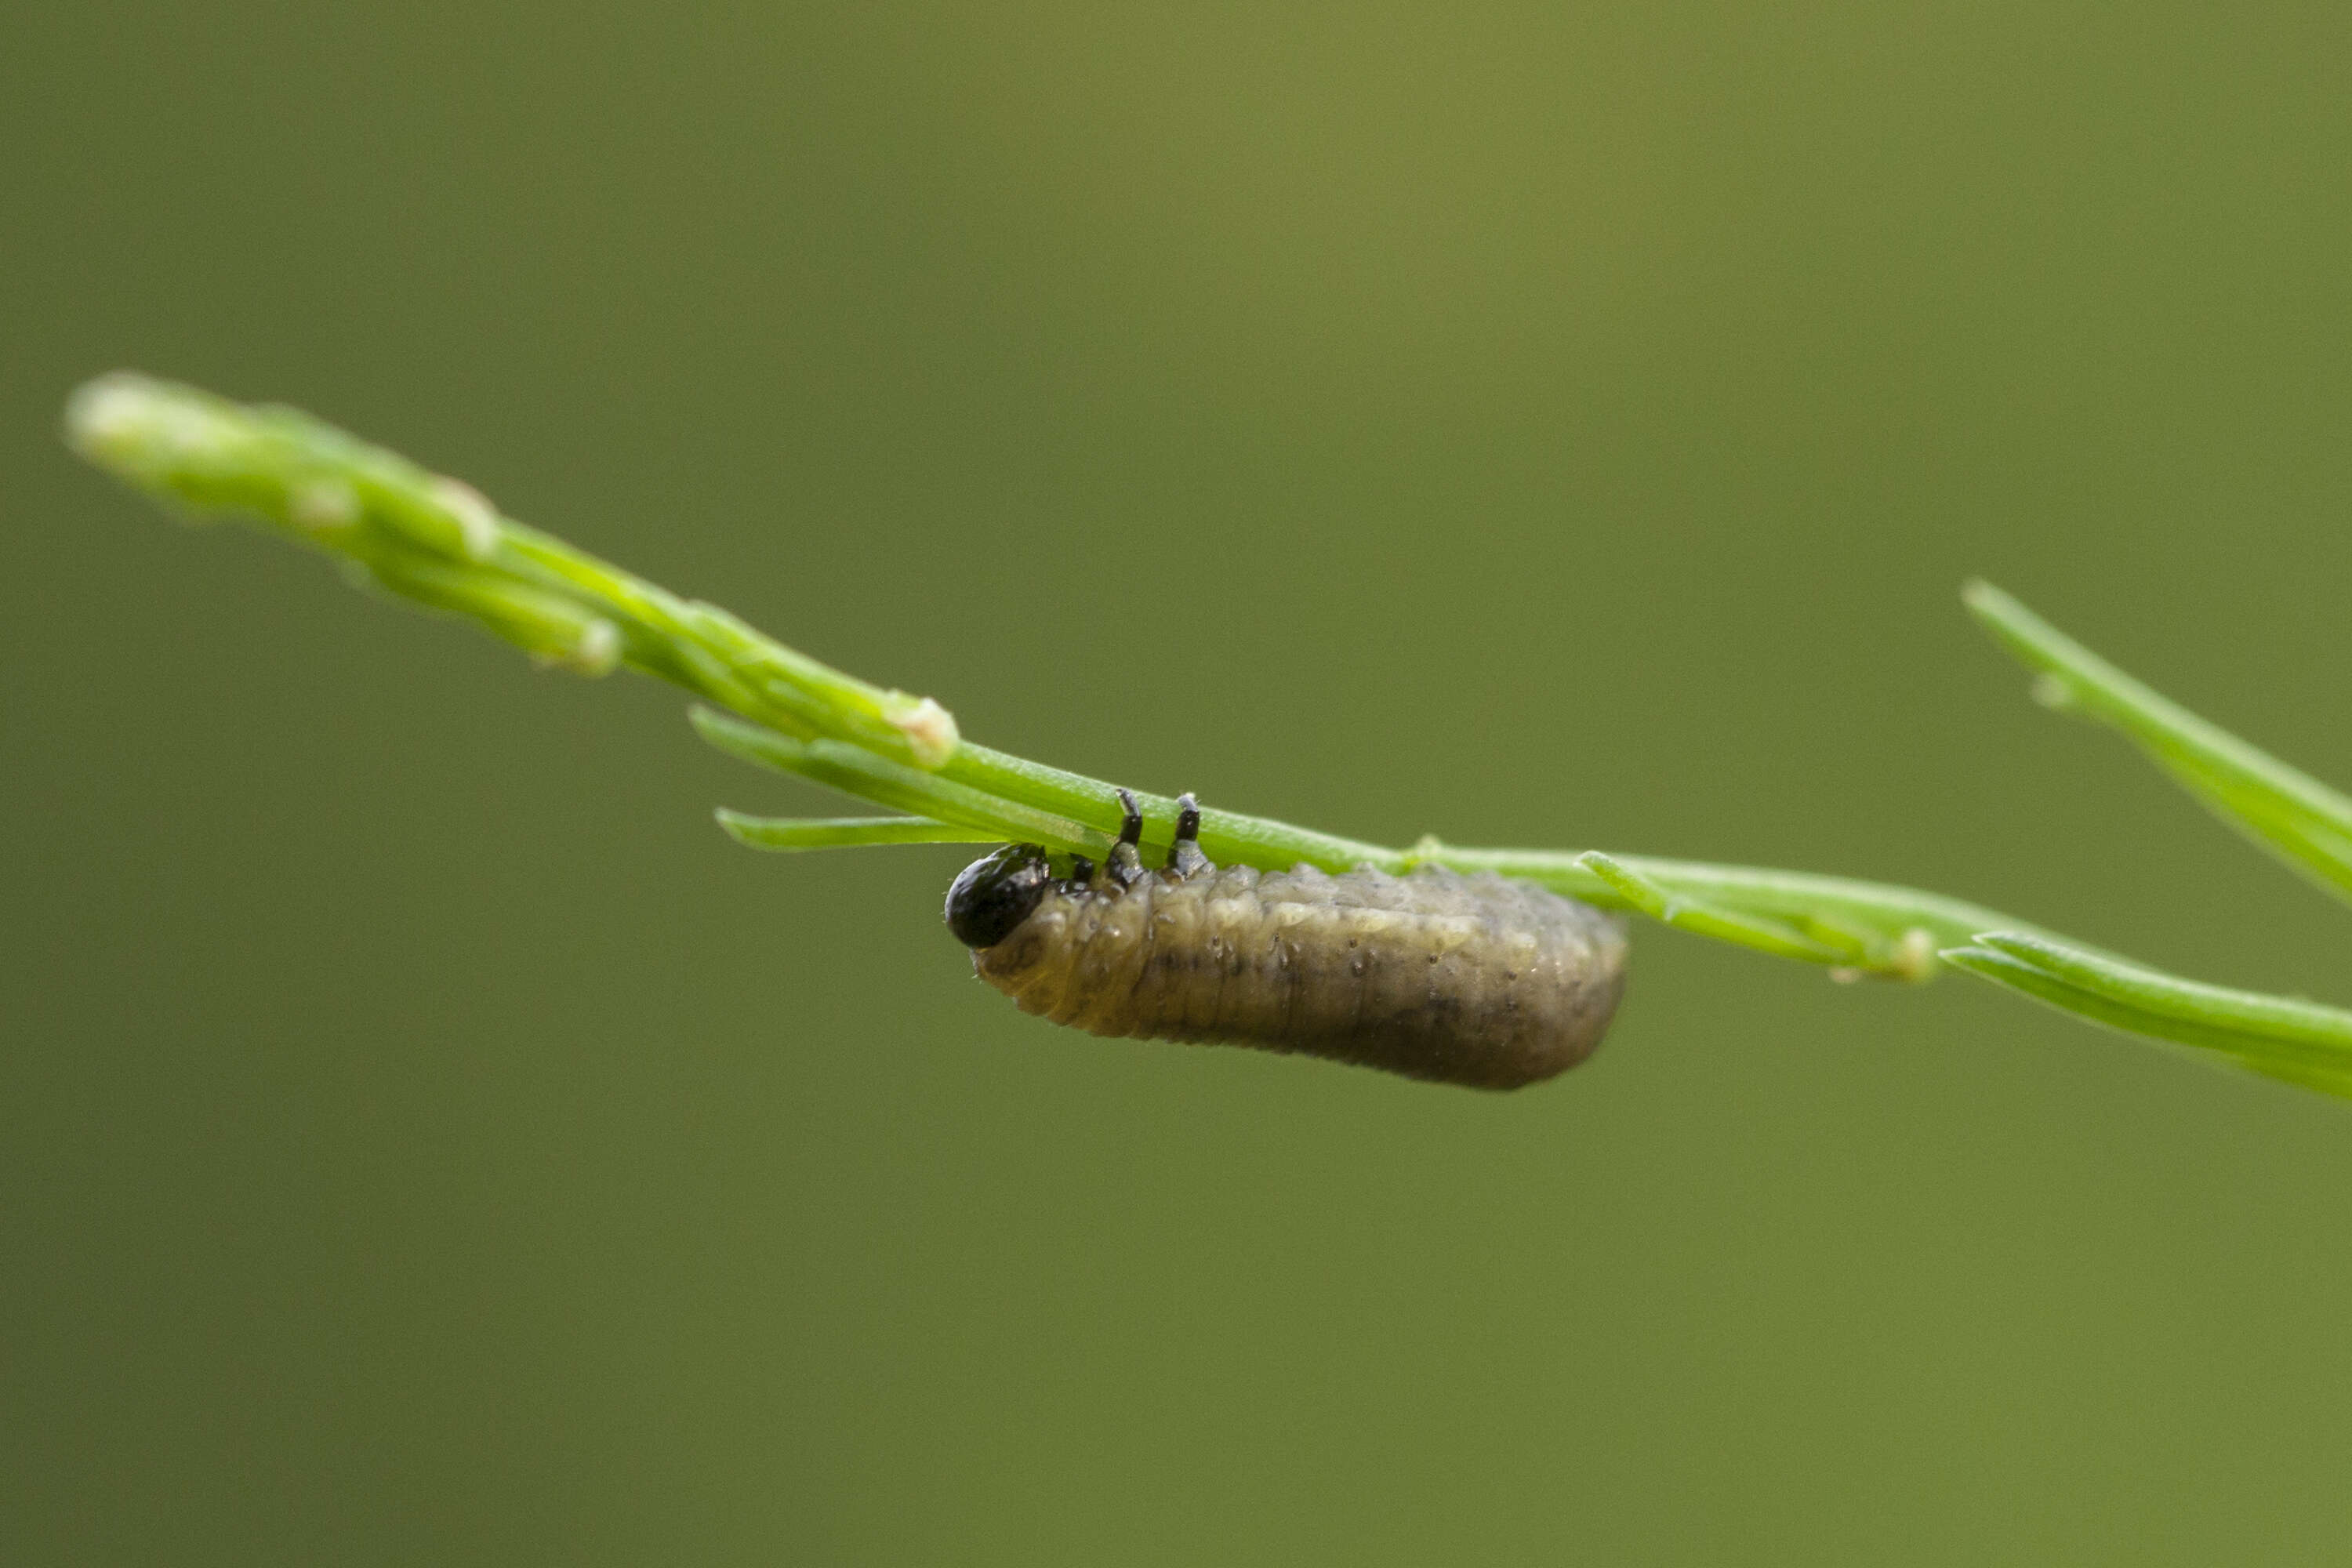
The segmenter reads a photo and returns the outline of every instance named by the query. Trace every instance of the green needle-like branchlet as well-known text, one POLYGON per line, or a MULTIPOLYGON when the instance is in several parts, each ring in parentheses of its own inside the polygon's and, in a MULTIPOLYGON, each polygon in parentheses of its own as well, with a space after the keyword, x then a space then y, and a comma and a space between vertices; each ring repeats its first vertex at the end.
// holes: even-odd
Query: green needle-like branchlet
POLYGON ((885 845, 953 843, 977 844, 999 842, 997 836, 989 830, 948 824, 919 816, 814 818, 757 817, 722 808, 716 815, 720 826, 740 843, 751 847, 782 851, 885 845))
POLYGON ((2106 722, 2131 737, 2162 767, 2216 814, 2337 897, 2352 900, 2352 799, 2170 701, 2061 633, 2007 594, 1981 581, 1964 589, 1964 602, 2009 649, 2040 675, 2036 694, 2046 705, 2106 722))
MULTIPOLYGON (((691 716, 702 737, 727 752, 903 813, 887 818, 766 819, 721 811, 720 824, 742 844, 782 850, 912 843, 1035 842, 1059 853, 1105 854, 1121 815, 1113 785, 966 742, 939 702, 860 681, 763 636, 714 605, 686 600, 501 515, 478 492, 289 408, 240 405, 199 390, 126 374, 90 382, 68 402, 66 437, 80 454, 189 516, 236 515, 338 558, 359 584, 476 624, 548 666, 599 676, 621 665, 678 685, 703 700, 691 716)), ((1801 873, 1580 851, 1459 848, 1430 838, 1399 850, 1213 808, 1202 814, 1202 846, 1213 859, 1280 870, 1303 862, 1336 872, 1366 864, 1401 874, 1424 863, 1519 878, 1697 934, 1824 967, 1836 978, 1928 979, 1942 960, 2084 1017, 2140 1035, 2198 1047, 2223 1060, 2310 1088, 2352 1096, 2352 1013, 2173 979, 1966 902, 1909 889, 1801 873)), ((2167 702, 2058 634, 1995 589, 1974 584, 1968 603, 2066 701, 2123 728, 2208 803, 2337 890, 2352 897, 2352 802, 2167 702)), ((1147 856, 1167 848, 1177 808, 1171 797, 1139 791, 1147 856)))

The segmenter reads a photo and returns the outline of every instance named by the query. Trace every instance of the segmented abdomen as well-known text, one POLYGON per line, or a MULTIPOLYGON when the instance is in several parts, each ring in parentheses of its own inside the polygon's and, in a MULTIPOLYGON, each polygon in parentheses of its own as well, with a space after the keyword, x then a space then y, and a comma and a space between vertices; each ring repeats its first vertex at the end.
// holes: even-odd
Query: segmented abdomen
POLYGON ((1028 1012, 1098 1035, 1238 1044, 1360 1063, 1425 1079, 1505 1089, 1549 1078, 1583 1059, 1601 1041, 1622 989, 1625 941, 1616 923, 1597 910, 1526 884, 1424 867, 1402 879, 1363 868, 1336 878, 1303 866, 1285 874, 1227 867, 1186 881, 1154 875, 1124 890, 1056 884, 1014 932, 974 955, 978 973, 1028 1012))

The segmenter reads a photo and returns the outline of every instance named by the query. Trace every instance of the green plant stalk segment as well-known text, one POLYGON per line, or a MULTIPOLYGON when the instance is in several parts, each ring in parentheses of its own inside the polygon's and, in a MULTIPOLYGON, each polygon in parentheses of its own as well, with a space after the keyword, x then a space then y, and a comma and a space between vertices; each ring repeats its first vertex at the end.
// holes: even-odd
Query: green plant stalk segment
POLYGON ((1964 591, 1964 603, 2008 649, 2041 676, 2036 693, 2046 705, 2107 723, 2135 740, 2157 763, 2214 812, 2336 897, 2352 900, 2352 799, 2177 705, 2058 631, 2011 596, 1989 584, 1974 581, 1964 591))
MULTIPOLYGON (((340 559, 354 583, 413 605, 468 620, 548 666, 596 677, 622 666, 677 684, 702 700, 691 716, 704 740, 730 753, 903 813, 892 817, 781 820, 721 811, 720 826, 744 845, 782 850, 914 843, 1037 842, 1056 852, 1102 856, 1118 830, 1114 785, 987 748, 962 738, 949 710, 933 700, 866 683, 774 641, 713 605, 689 601, 503 516, 476 491, 290 408, 242 405, 191 387, 121 373, 87 384, 68 403, 66 438, 84 457, 194 520, 231 514, 340 559)), ((2174 980, 1979 906, 1912 889, 1801 873, 1586 851, 1459 847, 1427 837, 1409 848, 1389 848, 1258 816, 1206 809, 1200 841, 1213 860, 1282 870, 1302 862, 1337 872, 1367 864, 1402 875, 1424 863, 1514 877, 1718 941, 1825 967, 1836 978, 1928 979, 1940 960, 2093 1021, 2181 1045, 2305 1087, 2352 1096, 2352 1013, 2174 980)), ((2352 802, 2172 705, 2063 637, 1999 591, 1975 584, 1968 604, 2067 703, 2123 728, 2207 803, 2335 890, 2352 897, 2352 802)), ((1139 790, 1146 855, 1166 850, 1177 811, 1172 798, 1139 790)))

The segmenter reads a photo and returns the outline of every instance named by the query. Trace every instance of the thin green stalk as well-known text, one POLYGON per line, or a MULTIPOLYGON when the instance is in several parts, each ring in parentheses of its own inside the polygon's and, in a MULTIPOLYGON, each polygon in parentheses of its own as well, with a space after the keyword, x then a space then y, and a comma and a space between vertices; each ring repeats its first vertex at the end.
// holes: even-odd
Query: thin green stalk
POLYGON ((918 767, 937 767, 958 745, 952 718, 934 701, 862 682, 764 637, 716 606, 684 600, 553 538, 502 517, 478 492, 287 407, 241 405, 193 388, 121 373, 79 388, 67 408, 67 437, 82 455, 197 519, 228 512, 263 522, 282 535, 343 558, 369 586, 474 621, 543 661, 600 675, 619 663, 671 681, 785 734, 845 740, 918 767))
POLYGON ((1828 964, 1859 964, 1869 957, 1867 942, 1860 940, 1827 941, 1793 922, 1745 914, 1686 894, 1678 896, 1653 878, 1601 851, 1590 851, 1579 857, 1579 864, 1597 876, 1632 909, 1664 924, 1783 957, 1828 964))
POLYGON ((2352 799, 2163 697, 2054 628, 2009 595, 1980 580, 1966 586, 1963 602, 2013 655, 2041 674, 2036 694, 2046 705, 2110 724, 2137 742, 2157 763, 2221 817, 2338 898, 2352 900, 2352 799))
POLYGON ((1946 961, 2047 1004, 2127 1033, 2188 1045, 2256 1072, 2340 1094, 2352 1093, 2352 1014, 2315 1004, 2187 981, 2049 939, 2015 932, 1989 932, 1942 955, 1946 961))
MULTIPOLYGON (((767 819, 722 811, 719 820, 741 843, 777 850, 907 843, 1026 841, 1065 853, 1103 854, 1119 824, 1114 785, 968 742, 939 702, 870 685, 772 641, 714 605, 688 601, 500 514, 475 491, 289 408, 243 406, 189 387, 120 374, 81 387, 68 405, 67 439, 84 456, 193 518, 233 513, 341 560, 354 581, 403 600, 469 620, 548 665, 598 676, 622 665, 677 684, 715 706, 694 710, 697 731, 720 750, 907 814, 887 818, 767 819)), ((1938 957, 2097 1022, 2218 1050, 2246 1066, 2333 1093, 2352 1094, 2352 1014, 2174 981, 1976 905, 1901 887, 1794 872, 1570 850, 1465 848, 1425 838, 1407 849, 1387 847, 1213 808, 1203 813, 1202 845, 1213 859, 1279 870, 1303 862, 1336 872, 1366 864, 1401 874, 1424 864, 1516 877, 1711 938, 1826 967, 1836 977, 1929 978, 1938 957), (2297 1034, 2279 1016, 2253 1005, 2288 1005, 2297 1034)), ((1969 603, 2089 707, 2129 729, 2209 795, 2225 799, 2273 843, 2352 842, 2352 806, 2322 787, 2166 704, 1979 584, 1969 603)), ((1170 797, 1139 792, 1147 853, 1166 848, 1177 809, 1170 797)))
POLYGON ((917 815, 989 832, 998 840, 1032 840, 1062 847, 1107 852, 1112 836, 1095 833, 1082 824, 1017 800, 992 795, 939 773, 926 773, 840 742, 794 740, 699 706, 688 715, 697 731, 714 747, 754 764, 803 776, 832 789, 917 815))
POLYGON ((913 816, 819 818, 814 819, 757 817, 722 808, 716 815, 720 826, 740 843, 753 848, 788 852, 826 848, 890 845, 951 843, 995 843, 999 838, 991 831, 913 816))

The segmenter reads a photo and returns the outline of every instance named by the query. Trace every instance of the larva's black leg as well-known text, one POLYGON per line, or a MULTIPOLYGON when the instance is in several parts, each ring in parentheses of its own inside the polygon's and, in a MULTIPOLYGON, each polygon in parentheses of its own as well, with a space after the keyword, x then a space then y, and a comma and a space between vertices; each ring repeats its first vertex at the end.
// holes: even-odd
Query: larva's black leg
POLYGON ((1141 835, 1142 815, 1132 795, 1123 788, 1117 792, 1124 811, 1120 833, 1108 856, 1106 866, 1108 878, 1118 888, 1125 889, 1140 880, 1143 875, 1138 847, 1141 835))
POLYGON ((1198 847, 1200 814, 1196 798, 1189 791, 1179 797, 1179 812, 1174 839, 1167 862, 1167 869, 1181 879, 1188 880, 1212 868, 1212 864, 1198 847))
POLYGON ((1085 856, 1074 856, 1068 879, 1071 883, 1079 886, 1090 885, 1096 874, 1096 866, 1094 861, 1085 856))

